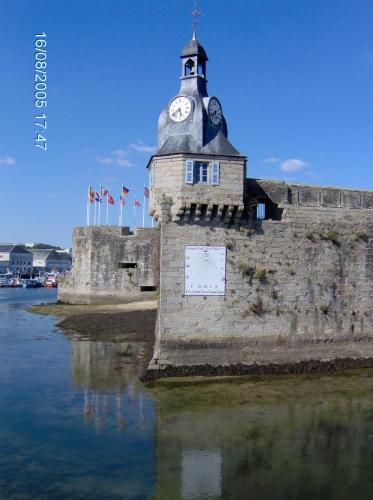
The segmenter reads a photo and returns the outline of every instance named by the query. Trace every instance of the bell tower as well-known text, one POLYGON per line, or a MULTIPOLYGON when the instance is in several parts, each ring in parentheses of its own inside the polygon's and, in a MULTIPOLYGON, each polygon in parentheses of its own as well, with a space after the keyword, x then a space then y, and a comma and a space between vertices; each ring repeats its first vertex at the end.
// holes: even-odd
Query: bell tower
POLYGON ((157 150, 148 163, 150 193, 150 206, 149 213, 158 221, 161 217, 160 203, 165 197, 171 201, 171 212, 175 221, 188 218, 192 213, 205 213, 208 220, 213 217, 222 217, 230 223, 240 215, 243 209, 243 192, 246 158, 229 142, 227 125, 220 100, 216 97, 207 95, 207 68, 208 56, 203 46, 198 40, 194 29, 192 38, 183 48, 180 55, 181 63, 180 87, 178 94, 171 99, 161 113, 158 122, 157 150))

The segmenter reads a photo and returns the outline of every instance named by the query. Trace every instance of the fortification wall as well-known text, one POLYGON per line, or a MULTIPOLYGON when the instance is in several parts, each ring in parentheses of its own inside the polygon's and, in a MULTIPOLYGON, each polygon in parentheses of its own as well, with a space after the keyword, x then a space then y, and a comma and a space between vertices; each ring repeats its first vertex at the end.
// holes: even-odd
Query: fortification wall
POLYGON ((68 303, 75 303, 85 304, 95 302, 105 302, 109 303, 143 299, 154 296, 154 290, 158 289, 159 273, 159 230, 150 228, 137 229, 134 235, 130 233, 128 228, 97 226, 79 227, 73 230, 73 258, 72 269, 58 288, 58 300, 68 303))
POLYGON ((162 204, 160 279, 160 301, 155 353, 149 372, 151 377, 163 370, 163 374, 197 373, 218 366, 227 368, 239 365, 264 365, 272 363, 288 365, 318 360, 322 362, 338 359, 365 359, 373 356, 373 192, 299 185, 268 181, 248 180, 245 187, 246 213, 239 224, 229 225, 223 223, 222 219, 194 220, 192 213, 178 221, 172 220, 172 199, 162 204), (225 296, 184 296, 185 249, 186 245, 225 246, 227 250, 225 296), (270 201, 282 208, 280 220, 250 220, 248 208, 259 200, 270 201))

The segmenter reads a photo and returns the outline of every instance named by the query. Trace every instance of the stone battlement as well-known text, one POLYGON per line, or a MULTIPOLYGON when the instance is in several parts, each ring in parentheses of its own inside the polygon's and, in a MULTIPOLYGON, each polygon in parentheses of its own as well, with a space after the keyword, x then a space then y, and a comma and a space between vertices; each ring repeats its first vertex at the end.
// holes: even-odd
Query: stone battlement
POLYGON ((351 189, 295 183, 289 183, 281 181, 257 179, 245 179, 244 186, 244 198, 246 203, 270 200, 275 203, 282 206, 289 205, 300 207, 316 207, 373 210, 373 190, 367 190, 351 189))

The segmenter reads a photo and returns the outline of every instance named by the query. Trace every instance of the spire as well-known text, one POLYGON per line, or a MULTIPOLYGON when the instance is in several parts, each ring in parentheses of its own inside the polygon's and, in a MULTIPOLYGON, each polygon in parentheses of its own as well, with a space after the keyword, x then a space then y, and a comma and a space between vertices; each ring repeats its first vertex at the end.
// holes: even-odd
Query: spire
POLYGON ((197 40, 197 34, 196 36, 197 30, 197 20, 201 15, 201 13, 198 8, 198 0, 194 0, 194 8, 192 12, 193 20, 192 24, 193 28, 193 31, 192 40, 197 40))

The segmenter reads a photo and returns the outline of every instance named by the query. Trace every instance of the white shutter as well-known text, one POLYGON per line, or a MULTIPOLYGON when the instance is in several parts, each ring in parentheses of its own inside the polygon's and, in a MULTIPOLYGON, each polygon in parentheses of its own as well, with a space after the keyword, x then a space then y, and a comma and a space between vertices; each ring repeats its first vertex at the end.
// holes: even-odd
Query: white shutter
POLYGON ((193 160, 186 160, 185 169, 185 182, 188 184, 193 184, 194 179, 193 178, 194 163, 193 160))
POLYGON ((214 185, 219 185, 220 183, 220 165, 218 161, 213 161, 212 163, 212 167, 211 184, 214 185))
POLYGON ((155 166, 154 163, 150 169, 149 174, 149 184, 151 188, 153 188, 155 184, 155 166))

